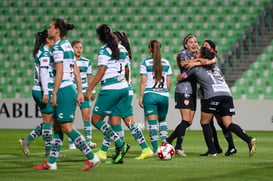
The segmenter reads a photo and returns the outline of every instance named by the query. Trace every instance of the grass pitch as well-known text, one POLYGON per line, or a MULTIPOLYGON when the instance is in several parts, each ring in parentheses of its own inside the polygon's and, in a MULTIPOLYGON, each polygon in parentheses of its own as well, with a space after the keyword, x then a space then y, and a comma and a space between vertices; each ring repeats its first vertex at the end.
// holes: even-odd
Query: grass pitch
MULTIPOLYGON (((83 181, 87 180, 96 181, 165 181, 184 181, 188 180, 192 181, 209 180, 207 181, 217 180, 240 181, 273 180, 273 132, 263 131, 249 131, 248 134, 257 138, 257 152, 253 157, 249 157, 247 144, 241 140, 235 135, 233 135, 235 145, 238 151, 234 156, 228 157, 221 154, 217 157, 200 157, 199 154, 205 152, 206 148, 203 136, 201 131, 187 131, 183 147, 188 156, 184 157, 175 156, 171 161, 163 161, 156 157, 144 160, 134 160, 140 154, 141 150, 128 131, 125 131, 125 140, 132 146, 124 159, 124 164, 108 165, 102 163, 89 171, 80 171, 84 166, 85 158, 79 150, 68 150, 68 140, 66 136, 61 152, 66 157, 57 159, 58 170, 54 171, 44 170, 34 170, 32 167, 47 159, 44 156, 44 149, 42 137, 33 141, 30 146, 31 156, 27 157, 24 156, 18 144, 18 139, 22 137, 26 137, 30 130, 0 129, 0 180, 7 181, 48 181, 62 180, 65 181, 83 181)), ((97 147, 94 151, 98 151, 101 145, 102 135, 99 131, 93 129, 93 141, 97 143, 97 147)), ((219 140, 223 150, 225 152, 227 148, 227 144, 221 132, 218 132, 219 140)), ((108 153, 109 161, 114 152, 113 143, 108 153)), ((149 143, 148 131, 143 131, 147 141, 149 143)))

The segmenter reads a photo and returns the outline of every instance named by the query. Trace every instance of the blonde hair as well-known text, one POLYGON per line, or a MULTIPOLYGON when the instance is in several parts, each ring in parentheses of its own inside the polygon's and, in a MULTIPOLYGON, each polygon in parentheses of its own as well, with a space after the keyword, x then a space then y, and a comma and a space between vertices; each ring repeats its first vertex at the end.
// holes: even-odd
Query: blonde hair
POLYGON ((149 43, 148 48, 150 48, 153 58, 153 65, 154 77, 156 81, 157 82, 161 82, 162 78, 162 68, 163 70, 162 66, 161 55, 160 49, 161 47, 161 43, 159 41, 155 40, 151 40, 149 43))

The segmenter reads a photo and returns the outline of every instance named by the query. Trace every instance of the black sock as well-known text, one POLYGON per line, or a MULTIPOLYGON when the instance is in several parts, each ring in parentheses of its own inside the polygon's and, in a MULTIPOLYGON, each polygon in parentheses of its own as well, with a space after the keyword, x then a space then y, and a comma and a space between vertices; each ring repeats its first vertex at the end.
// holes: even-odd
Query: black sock
POLYGON ((228 143, 228 148, 230 149, 235 148, 232 135, 231 131, 226 128, 225 127, 223 123, 224 122, 218 122, 218 124, 221 128, 225 138, 228 143))
POLYGON ((216 153, 216 151, 213 141, 213 136, 210 124, 201 124, 203 131, 203 133, 205 140, 206 143, 208 148, 208 153, 216 153))
POLYGON ((181 124, 181 123, 177 125, 175 129, 167 139, 166 139, 168 143, 172 144, 172 141, 177 137, 177 133, 181 124))
POLYGON ((219 143, 216 129, 214 125, 214 122, 212 121, 211 120, 210 124, 212 132, 214 144, 217 151, 217 152, 221 150, 219 143))
POLYGON ((186 128, 190 125, 188 121, 182 120, 182 121, 179 126, 177 132, 177 139, 175 149, 178 150, 182 150, 182 144, 185 134, 186 128))
POLYGON ((228 128, 228 130, 229 130, 235 133, 235 134, 246 142, 248 143, 252 140, 251 139, 242 129, 239 125, 232 123, 231 123, 228 128))

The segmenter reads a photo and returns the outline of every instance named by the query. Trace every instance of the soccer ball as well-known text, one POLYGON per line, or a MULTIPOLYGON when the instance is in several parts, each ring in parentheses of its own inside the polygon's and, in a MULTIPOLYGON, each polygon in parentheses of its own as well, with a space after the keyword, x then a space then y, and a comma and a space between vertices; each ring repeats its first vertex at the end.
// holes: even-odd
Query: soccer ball
POLYGON ((169 160, 173 158, 175 154, 175 150, 173 146, 172 145, 167 143, 162 143, 164 144, 160 145, 157 151, 157 153, 158 157, 162 160, 169 160))

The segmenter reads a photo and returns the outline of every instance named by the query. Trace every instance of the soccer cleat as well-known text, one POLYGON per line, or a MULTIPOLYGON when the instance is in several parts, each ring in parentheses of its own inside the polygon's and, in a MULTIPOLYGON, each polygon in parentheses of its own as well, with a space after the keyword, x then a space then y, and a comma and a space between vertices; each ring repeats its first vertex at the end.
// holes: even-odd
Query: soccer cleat
POLYGON ((139 154, 141 155, 135 158, 135 159, 140 160, 147 159, 148 158, 152 158, 154 154, 152 150, 148 147, 148 148, 143 149, 141 154, 139 154))
POLYGON ((20 140, 19 138, 19 143, 22 150, 25 155, 25 156, 29 157, 30 155, 29 147, 29 143, 26 139, 22 138, 20 140))
POLYGON ((69 144, 69 150, 75 150, 76 148, 75 144, 69 144))
POLYGON ((225 154, 225 156, 230 156, 236 153, 237 153, 237 149, 235 148, 229 148, 225 154))
POLYGON ((116 148, 116 155, 114 161, 115 164, 119 162, 119 161, 123 159, 123 158, 126 154, 130 148, 130 145, 126 143, 124 143, 123 146, 122 146, 118 148, 116 148))
POLYGON ((253 156, 255 154, 256 150, 256 138, 252 138, 252 136, 249 144, 248 142, 249 150, 249 156, 253 156))
POLYGON ((82 167, 82 170, 87 171, 91 169, 96 166, 96 165, 100 163, 100 161, 99 157, 95 156, 94 157, 92 160, 86 160, 86 165, 83 169, 82 167))
POLYGON ((100 160, 105 161, 107 158, 107 152, 103 151, 104 150, 100 150, 95 153, 94 153, 98 158, 99 156, 100 160))
POLYGON ((57 170, 57 166, 56 162, 52 164, 50 164, 46 161, 45 160, 42 164, 33 166, 34 169, 41 170, 57 170))
POLYGON ((217 150, 216 148, 217 154, 219 154, 223 153, 223 150, 220 148, 218 148, 217 150))
POLYGON ((204 156, 217 157, 217 153, 213 153, 205 152, 207 153, 200 154, 200 156, 204 156))
POLYGON ((123 164, 123 160, 119 160, 119 162, 115 163, 114 160, 110 160, 112 161, 106 161, 105 164, 123 164))
POLYGON ((91 141, 88 143, 88 146, 92 149, 94 149, 95 148, 97 144, 91 141))
POLYGON ((185 150, 176 150, 175 153, 180 156, 185 157, 187 156, 184 151, 185 150))

